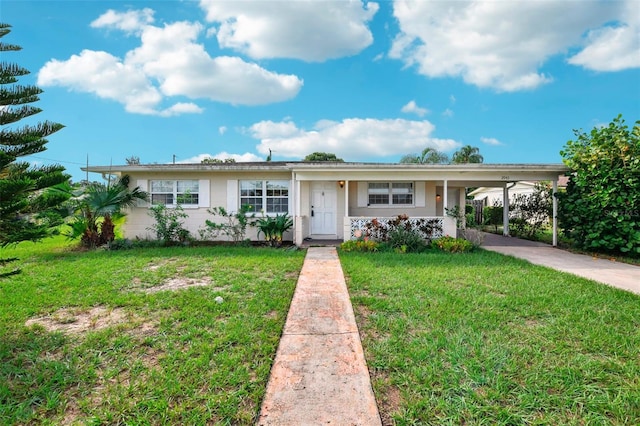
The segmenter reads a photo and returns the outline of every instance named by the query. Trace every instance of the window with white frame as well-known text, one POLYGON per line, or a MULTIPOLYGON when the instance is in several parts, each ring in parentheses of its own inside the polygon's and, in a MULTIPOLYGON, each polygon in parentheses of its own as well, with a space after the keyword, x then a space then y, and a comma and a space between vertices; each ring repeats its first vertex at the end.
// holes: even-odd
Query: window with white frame
POLYGON ((151 180, 150 185, 151 204, 156 205, 163 204, 169 206, 181 205, 184 206, 198 206, 199 202, 199 180, 151 180))
POLYGON ((373 206, 398 205, 413 205, 414 201, 414 197, 413 182, 370 182, 368 185, 368 205, 373 206))
POLYGON ((273 213, 275 214, 288 212, 289 197, 289 181, 283 180, 272 180, 268 181, 258 180, 244 180, 239 182, 240 196, 240 206, 248 205, 252 211, 256 212, 273 213))

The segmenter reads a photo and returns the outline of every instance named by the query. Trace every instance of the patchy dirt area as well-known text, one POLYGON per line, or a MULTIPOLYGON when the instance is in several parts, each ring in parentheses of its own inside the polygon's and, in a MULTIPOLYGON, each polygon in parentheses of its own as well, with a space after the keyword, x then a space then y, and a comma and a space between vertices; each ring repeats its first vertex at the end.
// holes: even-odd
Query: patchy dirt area
POLYGON ((78 308, 67 308, 61 309, 47 316, 30 319, 26 321, 25 326, 39 325, 51 332, 56 331, 60 331, 71 334, 76 334, 103 329, 109 327, 130 321, 133 317, 122 308, 108 308, 100 306, 88 309, 78 308))
POLYGON ((172 278, 165 281, 160 285, 143 289, 145 290, 143 291, 148 294, 164 291, 175 291, 193 287, 197 287, 208 286, 211 284, 211 280, 209 277, 195 278, 175 277, 177 278, 172 278))

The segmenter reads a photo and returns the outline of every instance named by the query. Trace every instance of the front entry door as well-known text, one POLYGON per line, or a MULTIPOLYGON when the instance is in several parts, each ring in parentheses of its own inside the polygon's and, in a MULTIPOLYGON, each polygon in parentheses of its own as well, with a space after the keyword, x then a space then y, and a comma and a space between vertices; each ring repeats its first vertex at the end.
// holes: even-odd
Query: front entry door
POLYGON ((335 186, 335 182, 311 182, 311 235, 336 235, 336 216, 337 194, 335 186))

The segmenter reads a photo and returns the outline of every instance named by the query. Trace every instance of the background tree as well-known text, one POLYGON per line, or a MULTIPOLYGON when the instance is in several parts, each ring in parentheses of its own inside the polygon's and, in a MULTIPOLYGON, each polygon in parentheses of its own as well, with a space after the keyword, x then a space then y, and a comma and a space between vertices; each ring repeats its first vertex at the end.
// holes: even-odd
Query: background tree
POLYGON ((127 165, 139 165, 140 163, 140 157, 136 156, 129 156, 131 157, 127 157, 126 160, 125 159, 127 165))
MULTIPOLYGON (((22 119, 38 114, 42 109, 29 105, 39 100, 38 95, 43 92, 37 86, 16 84, 19 77, 29 74, 28 70, 16 64, 2 61, 0 67, 0 247, 23 241, 37 241, 49 235, 53 226, 60 223, 61 218, 55 208, 68 198, 68 192, 56 190, 56 186, 68 182, 69 176, 65 174, 63 166, 55 165, 35 167, 24 161, 18 161, 22 157, 46 151, 47 137, 63 128, 63 125, 47 121, 20 127, 10 126, 22 119)), ((0 52, 21 51, 20 46, 0 42, 0 52)), ((11 26, 0 22, 0 39, 10 33, 11 26)), ((1 267, 14 259, 0 260, 1 267)), ((16 270, 0 274, 0 276, 10 275, 19 271, 16 270)))
POLYGON ((449 158, 447 154, 441 152, 436 149, 430 147, 426 147, 420 154, 407 154, 401 158, 400 163, 435 164, 445 164, 449 163, 449 158))
POLYGON ((302 160, 305 161, 316 161, 339 162, 344 162, 344 160, 340 158, 338 158, 335 154, 331 153, 319 152, 315 152, 313 153, 308 155, 302 160))
POLYGON ((232 158, 228 158, 224 159, 225 160, 209 157, 208 157, 201 160, 201 164, 229 164, 236 163, 236 160, 232 158))
POLYGON ((483 161, 483 157, 480 153, 479 148, 468 145, 462 147, 457 151, 453 154, 451 162, 453 164, 480 163, 484 162, 483 161))
POLYGON ((595 128, 589 133, 574 130, 576 141, 568 141, 561 153, 564 162, 571 170, 570 178, 565 193, 557 193, 560 200, 559 223, 565 234, 572 239, 577 247, 587 250, 610 253, 622 253, 640 259, 640 120, 630 129, 625 125, 622 116, 618 116, 607 127, 595 128))

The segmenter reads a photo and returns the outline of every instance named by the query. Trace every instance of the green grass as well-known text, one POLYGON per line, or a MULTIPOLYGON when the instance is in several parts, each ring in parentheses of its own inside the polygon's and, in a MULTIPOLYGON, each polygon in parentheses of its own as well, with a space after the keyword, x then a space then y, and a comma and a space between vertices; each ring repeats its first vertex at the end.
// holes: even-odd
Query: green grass
POLYGON ((378 404, 385 424, 409 425, 430 424, 517 425, 521 424, 560 425, 604 424, 623 425, 640 424, 640 298, 629 293, 483 250, 467 254, 449 254, 434 252, 419 254, 372 253, 340 253, 346 275, 378 404))
POLYGON ((304 254, 300 251, 228 247, 156 248, 118 251, 72 252, 59 238, 36 244, 24 243, 17 247, 0 251, 0 257, 20 257, 21 274, 0 281, 0 424, 200 424, 252 424, 257 416, 304 254), (105 328, 96 327, 81 333, 50 332, 41 326, 24 326, 27 319, 47 315, 59 315, 61 324, 75 325, 76 316, 97 307, 103 307, 125 319, 105 328), (208 286, 145 294, 144 289, 165 283, 172 277, 210 282, 208 286), (72 309, 67 319, 60 313, 63 308, 72 309), (217 296, 223 297, 224 303, 216 303, 217 296))

